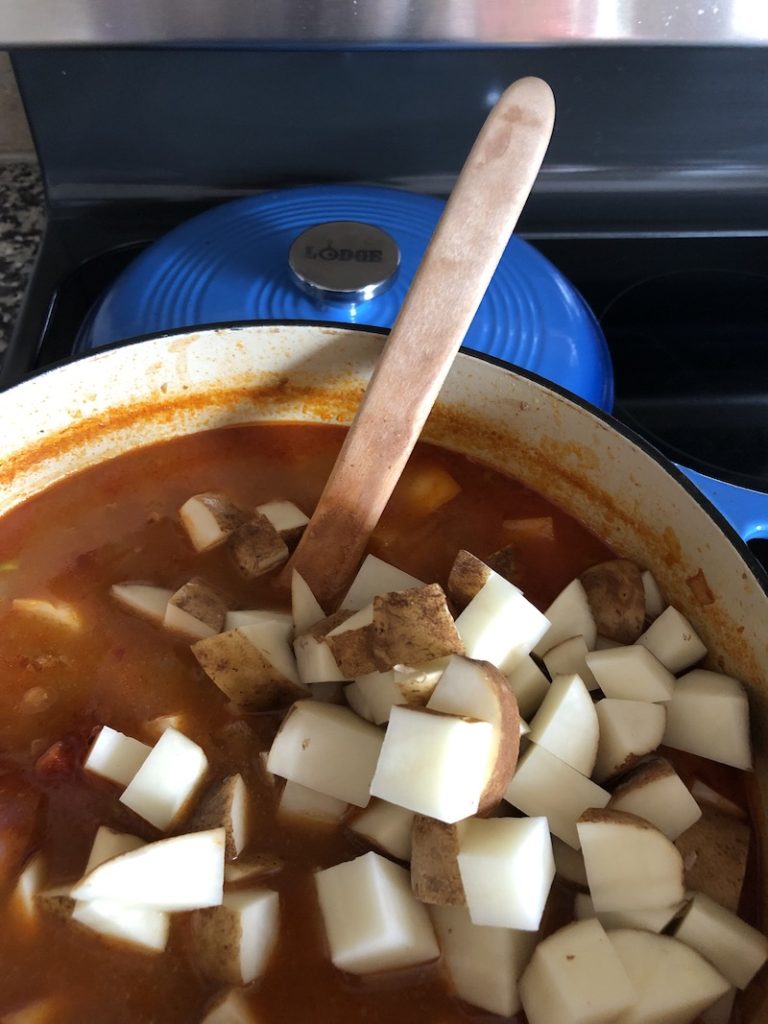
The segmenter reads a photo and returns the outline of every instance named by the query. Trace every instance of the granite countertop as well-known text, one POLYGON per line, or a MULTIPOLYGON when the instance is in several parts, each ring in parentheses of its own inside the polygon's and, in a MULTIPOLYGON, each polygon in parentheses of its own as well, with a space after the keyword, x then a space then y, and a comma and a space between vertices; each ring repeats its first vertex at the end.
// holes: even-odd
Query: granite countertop
POLYGON ((44 224, 44 202, 43 191, 37 167, 34 163, 9 162, 0 164, 0 361, 10 338, 44 224))

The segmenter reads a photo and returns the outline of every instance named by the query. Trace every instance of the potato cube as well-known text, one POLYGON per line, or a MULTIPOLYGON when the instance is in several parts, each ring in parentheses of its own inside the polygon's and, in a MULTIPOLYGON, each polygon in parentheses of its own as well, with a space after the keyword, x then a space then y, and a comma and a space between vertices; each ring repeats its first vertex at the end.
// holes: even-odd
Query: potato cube
POLYGON ((278 816, 282 818, 295 819, 337 826, 350 806, 346 802, 311 789, 289 779, 284 785, 278 804, 278 816))
POLYGON ((287 544, 266 516, 256 512, 251 520, 236 529, 228 538, 228 545, 238 569, 246 579, 253 580, 265 574, 288 559, 289 551, 287 544))
POLYGON ((675 931, 676 938, 698 952, 716 968, 731 984, 740 989, 745 989, 768 959, 768 938, 733 913, 702 893, 694 893, 693 898, 675 931))
POLYGON ((195 578, 190 580, 171 596, 166 606, 163 622, 165 629, 191 641, 202 639, 217 634, 223 629, 227 612, 227 606, 221 595, 201 579, 195 578))
POLYGON ((598 752, 598 719, 595 706, 584 683, 578 675, 554 677, 543 701, 530 724, 529 738, 585 776, 590 776, 594 767, 598 752))
POLYGON ((373 626, 372 635, 375 666, 380 672, 391 669, 397 664, 417 665, 456 653, 463 653, 464 646, 448 607, 444 592, 437 583, 426 586, 377 596, 373 603, 373 626))
POLYGON ((103 863, 115 857, 140 847, 146 843, 141 838, 127 833, 120 833, 105 826, 100 826, 95 835, 84 873, 86 875, 103 863))
POLYGON ((213 1003, 208 1007, 208 1011, 200 1024, 260 1024, 255 1013, 248 1003, 242 991, 233 988, 216 997, 213 1003))
POLYGON ((670 763, 662 758, 656 758, 643 764, 623 780, 613 793, 609 805, 612 809, 629 812, 647 820, 658 828, 670 839, 674 841, 701 817, 701 809, 670 763))
POLYGON ((497 747, 495 730, 491 724, 425 710, 394 706, 370 787, 370 794, 449 824, 476 813, 488 779, 491 758, 497 747))
POLYGON ((208 550, 222 543, 247 520, 246 513, 224 495, 213 493, 201 493, 188 499, 179 510, 180 520, 195 550, 199 552, 208 550))
POLYGON ((541 657, 554 647, 573 636, 582 636, 588 649, 594 649, 597 633, 597 628, 584 586, 579 579, 574 579, 555 599, 545 612, 545 617, 550 625, 533 649, 533 653, 541 657))
POLYGON ((584 588, 600 635, 624 644, 633 644, 642 633, 646 615, 646 601, 641 570, 635 563, 626 559, 613 559, 588 568, 579 578, 584 588))
POLYGON ((669 701, 672 697, 675 685, 675 677, 647 648, 638 644, 590 652, 586 655, 586 661, 603 693, 610 698, 664 702, 669 701))
POLYGON ((166 947, 169 933, 170 921, 168 912, 150 908, 126 905, 112 901, 96 899, 76 902, 72 914, 72 920, 96 932, 105 939, 128 944, 149 952, 162 952, 166 947))
POLYGON ((448 595, 455 606, 463 610, 469 603, 481 590, 492 574, 490 566, 466 550, 460 550, 456 556, 448 577, 446 588, 448 595))
POLYGON ((310 520, 308 516, 292 502, 285 500, 274 500, 257 506, 255 511, 266 517, 288 546, 297 542, 310 520))
POLYGON ((423 582, 373 555, 369 554, 364 560, 346 595, 339 607, 353 611, 357 611, 370 604, 377 595, 422 586, 423 582))
POLYGON ((325 634, 325 640, 344 678, 353 678, 377 671, 377 663, 374 652, 373 605, 368 605, 343 621, 325 634))
POLYGON ((249 984, 263 974, 278 937, 279 915, 279 898, 277 892, 269 890, 243 890, 224 894, 222 905, 196 911, 191 919, 193 957, 201 972, 209 979, 234 984, 249 984))
POLYGON ((208 767, 208 762, 202 748, 174 729, 169 728, 163 734, 121 796, 119 801, 162 831, 168 829, 182 814, 201 783, 208 767))
POLYGON ((704 806, 701 818, 674 841, 682 856, 685 867, 685 881, 687 889, 700 890, 722 905, 733 911, 738 909, 745 876, 751 839, 751 830, 748 823, 704 806))
POLYGON ((382 851, 400 860, 410 861, 412 845, 412 830, 414 813, 398 806, 382 800, 374 799, 369 803, 368 807, 354 817, 348 824, 349 829, 382 851))
POLYGON ((441 905, 465 905, 466 900, 457 861, 460 838, 465 822, 447 824, 422 815, 416 815, 413 821, 411 863, 411 882, 414 895, 423 903, 441 905))
POLYGON ((551 682, 531 656, 522 659, 512 671, 506 674, 510 688, 517 699, 519 712, 524 719, 528 720, 535 714, 546 696, 551 682))
POLYGON ((414 966, 436 959, 439 955, 439 949, 427 910, 413 896, 407 871, 375 853, 370 852, 354 860, 317 872, 315 876, 319 901, 332 961, 337 968, 355 974, 361 974, 414 966))
POLYGON ((383 740, 383 733, 376 727, 362 720, 349 709, 319 702, 297 701, 288 712, 272 744, 267 763, 268 771, 327 795, 360 807, 366 806, 370 798, 370 786, 383 740))
POLYGON ((196 832, 223 827, 226 835, 226 860, 235 860, 247 844, 249 827, 248 814, 248 794, 242 775, 235 774, 217 783, 206 792, 185 826, 185 832, 196 832))
POLYGON ((167 604, 173 594, 172 590, 140 582, 127 582, 113 585, 110 590, 111 595, 125 608, 135 614, 157 624, 161 624, 164 618, 167 604))
POLYGON ((666 745, 744 770, 752 770, 748 700, 745 688, 740 681, 729 676, 705 670, 693 670, 677 679, 674 693, 667 707, 667 718, 664 740, 666 745))
POLYGON ((103 726, 98 735, 84 763, 85 769, 126 787, 134 777, 152 751, 151 747, 108 726, 103 726))
POLYGON ((669 606, 657 617, 643 634, 638 638, 637 643, 645 646, 673 675, 691 667, 708 653, 704 644, 689 622, 675 607, 669 606))

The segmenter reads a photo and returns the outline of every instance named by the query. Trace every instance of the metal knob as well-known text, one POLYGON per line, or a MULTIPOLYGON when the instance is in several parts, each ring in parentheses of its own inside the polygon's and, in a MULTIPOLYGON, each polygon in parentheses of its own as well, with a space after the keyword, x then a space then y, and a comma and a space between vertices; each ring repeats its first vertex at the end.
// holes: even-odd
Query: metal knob
POLYGON ((400 262, 400 253, 397 243, 388 233, 373 225, 354 221, 335 221, 316 225, 304 231, 294 240, 289 251, 289 267, 295 281, 305 292, 320 300, 354 304, 369 300, 387 289, 395 278, 400 262))

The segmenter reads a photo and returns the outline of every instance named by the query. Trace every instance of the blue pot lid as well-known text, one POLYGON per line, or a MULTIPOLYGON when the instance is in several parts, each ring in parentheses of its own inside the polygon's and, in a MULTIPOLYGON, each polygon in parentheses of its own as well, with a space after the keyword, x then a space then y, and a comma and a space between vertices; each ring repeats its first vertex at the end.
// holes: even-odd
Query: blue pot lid
MULTIPOLYGON (((95 305, 81 330, 76 349, 83 351, 149 333, 232 321, 267 320, 328 321, 382 327, 391 327, 445 203, 435 198, 382 187, 323 185, 274 191, 222 204, 184 223, 150 246, 121 274, 95 305), (384 261, 385 266, 372 266, 371 287, 360 287, 360 280, 349 280, 334 288, 321 279, 325 264, 336 263, 340 272, 361 261, 384 261), (335 235, 313 232, 296 242, 309 228, 343 221, 356 232, 348 246, 337 243, 335 235), (314 260, 320 274, 315 287, 311 279, 314 260)), ((578 292, 534 247, 517 237, 512 237, 467 334, 464 347, 532 371, 606 410, 613 402, 613 376, 609 353, 599 325, 578 292)))

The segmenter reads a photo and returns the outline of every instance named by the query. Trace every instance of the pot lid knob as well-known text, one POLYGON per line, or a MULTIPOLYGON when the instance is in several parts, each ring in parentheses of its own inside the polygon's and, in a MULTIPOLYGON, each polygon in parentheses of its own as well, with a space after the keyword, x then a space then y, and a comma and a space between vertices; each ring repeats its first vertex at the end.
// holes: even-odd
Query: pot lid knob
POLYGON ((394 281, 400 262, 400 253, 397 243, 387 232, 371 224, 355 221, 332 221, 315 225, 302 232, 292 243, 289 252, 289 267, 293 278, 299 287, 315 299, 352 304, 367 301, 386 290, 394 281))

